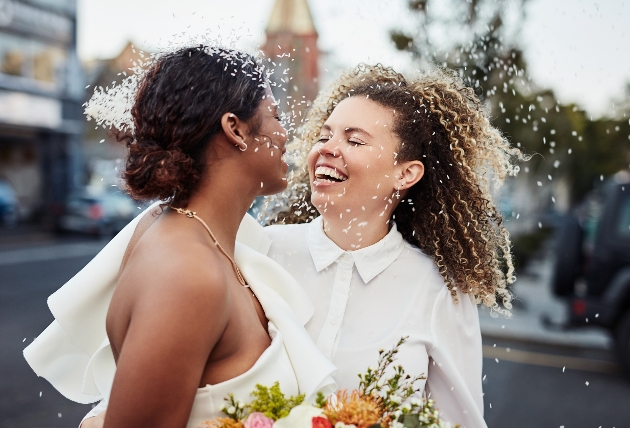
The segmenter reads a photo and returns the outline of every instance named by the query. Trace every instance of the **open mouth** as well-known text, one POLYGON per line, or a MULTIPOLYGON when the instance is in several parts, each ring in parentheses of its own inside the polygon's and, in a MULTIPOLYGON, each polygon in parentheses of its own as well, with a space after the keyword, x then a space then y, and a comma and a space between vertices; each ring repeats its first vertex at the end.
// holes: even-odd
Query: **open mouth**
POLYGON ((334 183, 337 183, 345 181, 349 178, 334 168, 329 167, 325 166, 318 166, 315 170, 315 177, 317 181, 326 181, 334 183))

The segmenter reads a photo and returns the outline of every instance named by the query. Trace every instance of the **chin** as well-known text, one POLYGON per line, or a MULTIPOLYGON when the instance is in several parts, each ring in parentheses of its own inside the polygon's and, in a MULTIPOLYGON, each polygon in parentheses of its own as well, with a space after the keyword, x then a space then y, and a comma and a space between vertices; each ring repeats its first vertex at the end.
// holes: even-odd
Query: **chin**
POLYGON ((275 194, 284 191, 287 187, 287 180, 281 180, 275 182, 272 184, 265 182, 263 187, 261 190, 260 196, 267 196, 275 194))
MULTIPOLYGON (((322 214, 324 213, 324 207, 328 201, 329 200, 325 197, 313 194, 312 192, 310 201, 312 205, 316 208, 319 213, 322 214)), ((328 208, 332 207, 330 206, 332 205, 328 204, 328 208)))

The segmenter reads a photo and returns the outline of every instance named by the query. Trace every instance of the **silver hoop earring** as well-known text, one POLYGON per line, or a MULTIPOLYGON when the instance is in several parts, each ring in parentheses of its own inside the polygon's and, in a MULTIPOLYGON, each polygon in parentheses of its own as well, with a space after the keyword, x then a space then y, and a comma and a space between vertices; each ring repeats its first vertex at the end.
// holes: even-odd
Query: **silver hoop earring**
POLYGON ((241 141, 242 143, 245 147, 246 148, 241 148, 239 145, 239 150, 242 151, 243 151, 247 150, 248 146, 245 142, 244 139, 241 141))

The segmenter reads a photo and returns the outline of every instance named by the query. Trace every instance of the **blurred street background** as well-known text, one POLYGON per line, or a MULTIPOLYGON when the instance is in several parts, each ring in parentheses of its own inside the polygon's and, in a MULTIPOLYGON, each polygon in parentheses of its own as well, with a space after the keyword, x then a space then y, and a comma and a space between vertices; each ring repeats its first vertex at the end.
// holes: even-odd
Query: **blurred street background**
POLYGON ((131 74, 130 67, 152 53, 198 35, 262 53, 273 61, 276 70, 272 83, 289 132, 295 132, 317 92, 344 70, 360 62, 389 64, 405 74, 437 65, 457 72, 487 106, 492 121, 516 147, 533 156, 498 192, 498 203, 512 237, 517 280, 511 287, 517 298, 510 319, 480 310, 484 349, 485 414, 489 428, 566 427, 630 427, 630 189, 630 3, 625 0, 346 0, 233 0, 229 2, 182 0, 172 4, 145 0, 0 0, 0 427, 75 427, 91 406, 69 402, 28 367, 21 352, 53 319, 45 299, 81 269, 121 228, 147 206, 127 197, 118 185, 124 146, 83 116, 83 105, 97 87, 107 87, 131 74))

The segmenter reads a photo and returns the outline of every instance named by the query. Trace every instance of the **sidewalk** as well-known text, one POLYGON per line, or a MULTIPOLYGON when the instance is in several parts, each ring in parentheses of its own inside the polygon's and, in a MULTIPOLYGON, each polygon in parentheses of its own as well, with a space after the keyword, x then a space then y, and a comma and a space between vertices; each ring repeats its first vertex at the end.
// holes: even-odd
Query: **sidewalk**
POLYGON ((13 229, 0 229, 0 266, 22 263, 56 260, 95 255, 108 243, 109 239, 93 237, 80 234, 67 234, 61 235, 53 233, 38 225, 19 225, 13 229))
POLYGON ((613 341, 608 331, 600 327, 595 327, 564 330, 546 327, 541 319, 546 316, 556 325, 562 325, 567 317, 567 306, 563 301, 553 296, 551 289, 552 260, 546 253, 544 259, 533 260, 524 272, 520 273, 512 287, 516 302, 513 309, 511 319, 500 316, 493 318, 488 310, 480 308, 480 324, 483 338, 515 340, 544 345, 550 345, 582 349, 604 350, 608 351, 613 349, 613 341))

